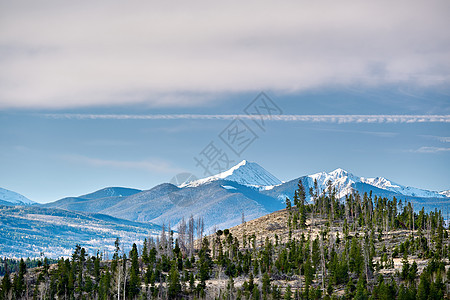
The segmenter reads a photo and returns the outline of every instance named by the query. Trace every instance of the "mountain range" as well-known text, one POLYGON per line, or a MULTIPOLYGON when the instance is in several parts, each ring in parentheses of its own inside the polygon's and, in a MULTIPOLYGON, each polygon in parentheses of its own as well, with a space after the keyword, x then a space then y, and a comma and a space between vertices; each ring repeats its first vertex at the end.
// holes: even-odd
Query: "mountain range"
MULTIPOLYGON (((227 171, 205 178, 176 185, 169 183, 164 183, 147 190, 141 190, 119 187, 108 187, 92 193, 75 197, 68 197, 49 203, 39 205, 15 195, 11 198, 0 198, 8 205, 24 205, 31 209, 40 209, 39 214, 50 216, 55 212, 67 211, 92 217, 92 215, 113 217, 115 227, 124 222, 130 222, 140 230, 147 230, 146 234, 152 234, 164 224, 176 229, 182 219, 186 220, 191 216, 204 219, 205 233, 210 233, 219 228, 228 228, 241 223, 243 218, 247 220, 254 219, 275 211, 285 208, 285 197, 292 198, 300 179, 307 190, 307 200, 310 201, 308 192, 316 180, 319 193, 330 186, 336 189, 338 198, 342 198, 354 191, 372 193, 378 196, 413 201, 416 210, 424 206, 427 211, 438 208, 444 211, 450 202, 449 191, 438 192, 400 185, 382 177, 370 178, 356 176, 342 169, 337 169, 329 173, 323 172, 299 177, 287 182, 283 182, 256 163, 244 160, 227 171)), ((1 229, 8 228, 2 218, 1 229)), ((89 242, 89 234, 85 240, 89 242)), ((4 206, 3 210, 10 209, 4 206)))
POLYGON ((1 188, 0 189, 0 205, 10 205, 8 206, 15 205, 30 205, 35 204, 37 203, 20 194, 16 192, 7 189, 1 188))
MULTIPOLYGON (((271 212, 284 208, 286 197, 292 198, 300 179, 307 192, 316 182, 320 193, 327 189, 329 183, 336 190, 338 198, 343 198, 354 190, 362 193, 371 191, 375 195, 412 201, 420 206, 425 205, 427 210, 440 203, 449 203, 450 198, 441 193, 412 187, 404 186, 382 177, 370 178, 360 177, 342 169, 337 169, 328 173, 322 172, 297 178, 287 182, 283 182, 255 162, 243 161, 226 171, 209 177, 176 185, 168 183, 161 184, 149 190, 142 191, 134 189, 111 187, 89 194, 77 197, 70 197, 42 205, 47 208, 54 208, 104 214, 122 219, 139 222, 151 222, 159 225, 170 224, 175 229, 183 218, 187 219, 191 216, 203 218, 206 232, 212 231, 215 227, 220 228, 230 227, 242 223, 242 214, 246 220, 259 217, 271 212)), ((310 201, 308 193, 306 201, 310 201)))

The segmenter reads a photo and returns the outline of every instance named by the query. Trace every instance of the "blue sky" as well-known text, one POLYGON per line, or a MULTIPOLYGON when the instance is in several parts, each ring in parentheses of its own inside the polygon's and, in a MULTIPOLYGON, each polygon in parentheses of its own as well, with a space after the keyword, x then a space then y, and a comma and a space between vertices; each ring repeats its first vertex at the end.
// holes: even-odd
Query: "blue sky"
POLYGON ((353 2, 301 1, 280 3, 271 1, 216 3, 195 1, 171 7, 158 2, 132 2, 100 1, 62 5, 56 0, 37 4, 33 1, 0 1, 0 186, 21 193, 35 201, 46 202, 66 196, 83 194, 107 186, 124 186, 145 189, 169 180, 177 173, 188 172, 204 176, 194 160, 211 141, 236 163, 243 159, 257 162, 283 181, 319 171, 330 171, 339 167, 361 176, 383 176, 401 184, 435 190, 450 189, 450 88, 450 26, 448 1, 378 1, 374 3, 353 2), (238 156, 220 138, 221 134, 234 120, 220 115, 245 115, 245 109, 262 91, 279 107, 281 115, 295 115, 296 121, 267 120, 263 131, 252 119, 241 120, 258 137, 238 156), (328 115, 339 115, 339 121, 330 120, 328 115), (390 120, 389 115, 405 116, 390 120))

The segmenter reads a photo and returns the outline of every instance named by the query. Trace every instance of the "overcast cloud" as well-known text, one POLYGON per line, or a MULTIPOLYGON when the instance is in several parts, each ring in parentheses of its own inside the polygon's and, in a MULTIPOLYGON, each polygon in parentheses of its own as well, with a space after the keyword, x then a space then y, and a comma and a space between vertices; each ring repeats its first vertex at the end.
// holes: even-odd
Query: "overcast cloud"
POLYGON ((360 84, 374 87, 389 84, 407 84, 428 87, 449 86, 450 79, 450 1, 294 1, 290 2, 268 1, 181 1, 177 3, 160 1, 14 1, 0 0, 0 108, 62 108, 118 104, 145 103, 152 106, 198 105, 211 100, 207 95, 222 93, 268 90, 291 92, 320 87, 360 84))

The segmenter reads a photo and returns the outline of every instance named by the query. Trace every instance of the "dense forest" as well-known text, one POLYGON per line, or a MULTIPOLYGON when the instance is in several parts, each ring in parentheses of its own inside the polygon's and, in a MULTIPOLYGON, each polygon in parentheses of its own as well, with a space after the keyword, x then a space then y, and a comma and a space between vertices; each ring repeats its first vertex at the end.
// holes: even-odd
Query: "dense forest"
POLYGON ((441 211, 426 212, 422 209, 416 213, 412 203, 365 194, 352 193, 344 199, 338 199, 336 190, 331 187, 323 191, 313 188, 306 192, 300 180, 294 197, 286 200, 286 209, 267 216, 271 226, 264 227, 265 237, 255 234, 258 220, 251 221, 256 225, 243 224, 231 229, 217 230, 213 235, 204 236, 202 219, 195 220, 192 216, 186 221, 181 221, 176 233, 164 227, 160 236, 156 238, 150 237, 140 245, 133 244, 131 251, 124 252, 119 239, 115 242, 115 250, 111 258, 100 252, 89 254, 78 244, 70 258, 62 258, 54 262, 47 259, 11 261, 3 259, 0 299, 259 299, 441 299, 449 297, 450 275, 449 265, 450 251, 448 232, 441 211), (306 193, 310 194, 312 200, 310 204, 305 203, 306 193))

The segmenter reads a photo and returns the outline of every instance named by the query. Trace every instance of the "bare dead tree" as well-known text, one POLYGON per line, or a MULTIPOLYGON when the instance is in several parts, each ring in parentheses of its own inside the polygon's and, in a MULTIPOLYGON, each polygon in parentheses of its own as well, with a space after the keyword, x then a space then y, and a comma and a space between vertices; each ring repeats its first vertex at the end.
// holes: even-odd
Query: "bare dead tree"
POLYGON ((158 247, 158 251, 160 255, 165 254, 166 249, 167 245, 167 239, 166 234, 165 225, 163 222, 162 228, 161 235, 158 247))
POLYGON ((191 215, 189 219, 188 226, 188 243, 189 257, 193 256, 194 252, 194 238, 195 224, 193 215, 191 215))
POLYGON ((168 239, 167 237, 168 242, 166 250, 166 254, 168 257, 172 257, 173 251, 173 231, 171 230, 171 226, 169 221, 168 230, 168 239))
POLYGON ((186 230, 187 228, 185 218, 183 217, 178 227, 178 233, 179 231, 178 237, 179 241, 179 245, 182 251, 185 253, 187 252, 186 243, 186 230))
POLYGON ((197 220, 197 228, 196 226, 197 232, 197 240, 201 241, 198 243, 199 247, 201 247, 201 243, 202 237, 203 239, 203 234, 204 226, 203 217, 198 217, 197 220))
POLYGON ((149 238, 147 243, 148 243, 147 245, 149 250, 153 248, 156 248, 155 238, 154 240, 153 236, 149 236, 151 237, 149 238))
MULTIPOLYGON (((202 216, 200 220, 200 226, 196 229, 200 232, 200 236, 199 240, 202 241, 203 240, 204 232, 204 220, 202 216)), ((201 241, 200 243, 201 246, 201 241)))

